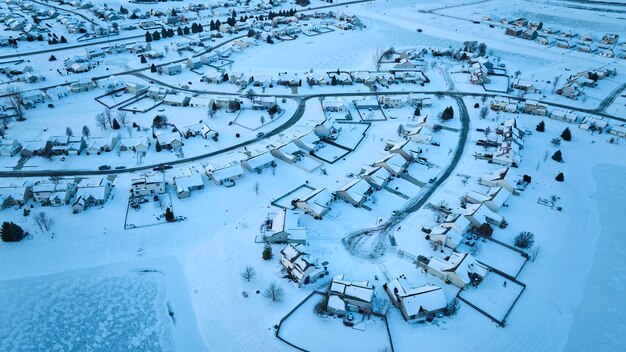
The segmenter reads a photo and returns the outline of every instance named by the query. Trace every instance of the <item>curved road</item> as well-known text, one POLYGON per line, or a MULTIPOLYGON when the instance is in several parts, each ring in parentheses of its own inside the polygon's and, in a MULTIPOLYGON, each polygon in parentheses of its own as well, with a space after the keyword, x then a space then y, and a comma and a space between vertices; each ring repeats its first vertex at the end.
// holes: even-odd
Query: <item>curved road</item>
POLYGON ((449 177, 458 164, 463 154, 469 129, 469 114, 466 106, 461 97, 453 97, 459 108, 459 114, 462 125, 454 156, 444 171, 438 176, 436 181, 428 185, 424 193, 413 199, 405 205, 405 207, 392 216, 388 221, 377 227, 355 231, 346 235, 342 241, 347 250, 353 255, 361 258, 374 259, 381 257, 385 254, 390 243, 389 236, 389 232, 404 220, 409 215, 415 212, 423 207, 432 195, 449 177), (366 248, 361 247, 363 240, 366 240, 366 248))

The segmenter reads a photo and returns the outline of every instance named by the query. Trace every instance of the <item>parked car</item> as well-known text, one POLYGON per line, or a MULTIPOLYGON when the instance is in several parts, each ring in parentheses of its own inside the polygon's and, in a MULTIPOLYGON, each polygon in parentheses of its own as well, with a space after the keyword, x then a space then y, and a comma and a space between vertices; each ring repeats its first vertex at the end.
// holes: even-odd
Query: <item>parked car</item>
POLYGON ((109 165, 102 165, 97 169, 102 170, 110 170, 111 168, 111 166, 109 165))

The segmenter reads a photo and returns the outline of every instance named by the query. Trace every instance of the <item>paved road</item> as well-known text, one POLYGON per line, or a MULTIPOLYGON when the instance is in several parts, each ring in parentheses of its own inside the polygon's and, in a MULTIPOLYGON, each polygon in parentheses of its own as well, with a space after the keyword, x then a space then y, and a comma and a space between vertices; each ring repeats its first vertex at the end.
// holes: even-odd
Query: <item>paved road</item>
POLYGON ((606 110, 615 100, 621 93, 623 91, 626 89, 626 83, 624 83, 619 86, 600 102, 596 110, 597 112, 601 112, 606 110))
POLYGON ((399 211, 386 222, 376 227, 365 229, 355 231, 346 235, 342 241, 348 252, 357 257, 369 259, 376 259, 384 255, 389 247, 390 243, 390 232, 410 215, 422 208, 433 194, 449 177, 458 164, 463 154, 467 140, 469 128, 469 114, 466 106, 461 97, 453 97, 459 108, 459 114, 462 125, 454 156, 443 172, 438 177, 436 181, 428 185, 425 191, 418 197, 405 204, 404 208, 399 211), (361 248, 365 242, 365 248, 361 248))
POLYGON ((123 169, 101 170, 40 170, 26 171, 22 170, 10 171, 0 171, 0 178, 5 177, 20 177, 43 176, 72 176, 95 175, 101 175, 118 174, 148 170, 164 164, 171 165, 176 165, 184 163, 196 161, 210 157, 219 155, 236 149, 250 145, 280 133, 289 128, 299 121, 305 110, 305 103, 307 99, 299 99, 298 106, 291 118, 281 125, 270 131, 265 133, 264 137, 259 137, 252 139, 215 151, 187 158, 169 161, 168 162, 137 166, 123 169))

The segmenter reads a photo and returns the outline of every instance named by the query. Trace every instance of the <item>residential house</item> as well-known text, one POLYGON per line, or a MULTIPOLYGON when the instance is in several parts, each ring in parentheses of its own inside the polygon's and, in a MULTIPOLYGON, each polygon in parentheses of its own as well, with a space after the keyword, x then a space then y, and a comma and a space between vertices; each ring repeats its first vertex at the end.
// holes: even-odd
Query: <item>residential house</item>
POLYGON ((435 317, 446 310, 447 304, 445 295, 441 287, 429 284, 424 285, 416 288, 405 289, 401 281, 396 278, 392 281, 383 285, 384 288, 390 298, 392 303, 400 310, 404 318, 408 322, 419 322, 427 320, 431 321, 435 317))
POLYGON ((500 215, 488 209, 485 205, 481 204, 468 204, 466 207, 466 212, 465 216, 470 222, 474 228, 478 228, 486 223, 496 226, 500 226, 504 222, 504 218, 500 215))
POLYGON ((479 181, 479 184, 489 187, 501 187, 514 194, 515 194, 515 191, 517 183, 514 176, 509 167, 505 167, 503 168, 497 169, 490 173, 486 173, 482 175, 479 181))
POLYGON ((614 126, 610 129, 609 133, 619 137, 626 138, 626 126, 622 125, 617 125, 619 126, 614 126))
POLYGON ((188 96, 184 94, 167 94, 162 102, 166 105, 175 106, 186 106, 190 103, 191 97, 188 96))
POLYGON ((309 194, 302 198, 297 198, 293 199, 291 203, 301 210, 306 214, 312 215, 315 219, 321 219, 330 209, 330 204, 335 200, 331 193, 324 188, 320 188, 312 190, 309 194))
POLYGON ((235 181, 244 177, 244 172, 242 167, 238 164, 234 164, 219 169, 215 169, 212 165, 208 165, 205 169, 207 176, 217 185, 223 185, 227 187, 231 187, 235 185, 235 181))
POLYGON ((391 173, 382 167, 374 167, 366 166, 362 168, 359 177, 364 180, 374 188, 374 189, 379 190, 385 187, 389 181, 392 177, 391 173))
POLYGON ((74 213, 77 213, 83 211, 91 206, 99 206, 104 204, 108 198, 111 190, 110 181, 106 178, 101 178, 97 180, 85 179, 81 180, 77 186, 76 197, 75 201, 73 202, 72 209, 74 213))
POLYGON ((185 138, 189 138, 199 136, 205 139, 208 139, 209 135, 212 130, 206 123, 199 123, 197 124, 191 125, 183 127, 180 130, 182 134, 185 138))
POLYGON ((248 157, 247 159, 241 160, 241 166, 245 169, 251 172, 261 173, 263 169, 271 167, 276 167, 275 157, 269 152, 265 152, 257 155, 248 157))
POLYGON ((397 153, 389 153, 373 164, 371 166, 377 167, 379 166, 385 168, 392 176, 398 177, 404 173, 408 167, 409 161, 404 158, 401 154, 397 153))
POLYGON ((171 64, 166 67, 165 72, 169 75, 177 75, 182 73, 182 66, 179 64, 171 64))
POLYGON ((44 206, 61 206, 69 203, 70 200, 74 195, 76 191, 76 183, 72 180, 61 179, 57 182, 47 181, 49 180, 35 182, 32 189, 33 200, 38 203, 44 206))
POLYGON ((525 100, 522 112, 526 114, 545 116, 547 115, 547 106, 539 103, 538 101, 532 100, 525 100))
POLYGON ((288 243, 285 248, 280 251, 281 256, 280 261, 290 278, 297 283, 301 285, 306 285, 314 282, 319 278, 325 275, 325 269, 316 264, 316 260, 311 259, 309 255, 304 252, 304 246, 301 244, 294 244, 288 243))
POLYGON ((32 186, 32 182, 28 181, 15 180, 8 183, 4 183, 0 184, 0 210, 2 210, 12 206, 22 206, 31 198, 32 186))
POLYGON ((133 197, 154 195, 159 194, 163 194, 166 192, 164 176, 161 174, 155 173, 151 173, 143 176, 132 179, 131 184, 131 196, 133 197))
POLYGON ((178 198, 182 199, 190 197, 191 191, 199 190, 204 188, 204 183, 202 179, 201 174, 192 169, 188 169, 183 171, 181 175, 175 176, 173 179, 173 187, 176 192, 178 198))
POLYGON ((341 199, 351 204, 356 207, 360 207, 362 205, 367 201, 368 197, 373 194, 373 188, 368 182, 363 179, 354 179, 345 185, 335 192, 335 196, 339 199, 341 199))
POLYGON ((375 291, 368 281, 357 282, 345 280, 343 274, 333 277, 328 292, 328 301, 327 308, 330 313, 340 316, 344 316, 349 312, 357 312, 363 314, 372 314, 372 305, 375 295, 375 291))
POLYGON ((22 148, 22 146, 18 140, 12 139, 0 139, 0 156, 7 156, 11 157, 19 153, 22 148))
POLYGON ((284 209, 279 209, 276 211, 270 212, 262 227, 262 235, 261 240, 268 243, 287 243, 306 244, 307 236, 307 228, 299 225, 300 219, 300 213, 296 211, 284 209))
POLYGON ((508 199, 511 193, 507 190, 502 187, 497 186, 489 189, 487 193, 483 193, 476 191, 469 191, 464 198, 468 202, 474 204, 482 204, 492 211, 499 212, 504 205, 504 204, 508 199))
POLYGON ((463 253, 453 252, 448 258, 444 260, 434 257, 431 258, 426 268, 427 272, 438 277, 446 283, 450 283, 462 289, 467 288, 470 284, 476 286, 485 278, 489 271, 488 267, 480 263, 472 256, 468 253, 463 253))

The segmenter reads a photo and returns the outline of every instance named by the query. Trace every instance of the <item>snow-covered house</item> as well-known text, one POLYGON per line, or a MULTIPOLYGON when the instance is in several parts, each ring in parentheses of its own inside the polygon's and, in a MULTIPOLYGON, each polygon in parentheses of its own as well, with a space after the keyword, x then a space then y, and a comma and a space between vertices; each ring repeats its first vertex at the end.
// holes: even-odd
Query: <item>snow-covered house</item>
POLYGON ((431 258, 426 268, 427 272, 438 277, 446 283, 450 283, 462 289, 468 287, 470 284, 477 285, 485 278, 489 271, 488 267, 480 263, 472 256, 468 253, 454 252, 445 260, 434 257, 431 258))
POLYGON ((159 130, 155 132, 157 143, 164 149, 168 149, 179 148, 184 145, 183 139, 181 133, 177 131, 170 132, 170 131, 163 132, 159 130))
POLYGON ((336 98, 325 98, 322 102, 322 106, 324 111, 337 112, 343 112, 348 110, 348 109, 344 102, 342 98, 338 97, 336 98))
POLYGON ((466 207, 466 212, 465 216, 470 222, 474 228, 478 228, 484 224, 487 223, 491 225, 500 226, 504 222, 504 218, 500 215, 492 211, 482 204, 468 204, 466 207))
POLYGON ((75 201, 73 202, 72 209, 74 213, 80 212, 91 206, 103 205, 108 198, 111 190, 110 181, 106 178, 101 178, 97 180, 82 179, 77 186, 76 197, 75 201))
POLYGON ((300 209, 306 214, 312 215, 315 219, 321 219, 330 209, 330 204, 335 200, 331 193, 324 188, 320 188, 312 191, 309 194, 302 198, 297 198, 292 200, 292 204, 295 204, 296 207, 300 209))
POLYGON ((504 204, 509 197, 511 193, 507 190, 502 187, 497 186, 489 189, 487 193, 483 193, 476 191, 469 191, 464 198, 468 202, 474 204, 482 204, 492 211, 497 212, 504 206, 504 204))
POLYGON ((509 167, 505 167, 503 168, 497 169, 490 173, 486 173, 482 175, 479 181, 479 184, 490 187, 501 187, 514 194, 517 183, 514 176, 509 167))
POLYGON ((397 153, 389 153, 379 160, 375 162, 372 166, 377 167, 382 167, 386 169, 392 176, 398 177, 403 174, 409 165, 409 161, 404 158, 401 154, 397 153))
POLYGON ((454 250, 461 244, 465 234, 470 227, 471 224, 465 216, 461 214, 450 214, 442 224, 433 228, 428 236, 430 241, 454 250))
POLYGON ((209 135, 212 130, 206 123, 200 123, 196 124, 183 127, 180 130, 182 134, 185 138, 189 138, 197 136, 200 136, 205 139, 208 139, 209 135))
POLYGON ((191 191, 203 189, 204 187, 204 183, 202 179, 201 174, 190 169, 183 171, 181 175, 175 176, 173 179, 173 186, 178 198, 182 199, 190 197, 191 191))
POLYGON ((299 148, 308 153, 313 152, 318 150, 320 146, 320 140, 318 136, 314 133, 311 132, 299 137, 293 139, 293 143, 299 147, 299 148))
POLYGON ((202 97, 191 97, 188 101, 188 106, 196 108, 200 108, 207 109, 211 108, 213 104, 213 99, 202 97))
POLYGON ((146 135, 142 137, 123 138, 119 140, 120 147, 120 151, 146 152, 150 146, 150 142, 146 135))
POLYGON ((360 207, 362 205, 366 202, 369 196, 373 194, 373 190, 371 185, 363 179, 354 179, 345 185, 335 192, 335 196, 339 199, 341 199, 351 204, 356 207, 360 207))
POLYGON ((85 78, 75 82, 71 83, 69 87, 72 92, 80 92, 89 91, 95 88, 96 86, 95 82, 89 78, 85 78))
POLYGON ((164 194, 166 190, 165 189, 165 181, 163 175, 155 173, 153 174, 147 174, 141 177, 136 178, 132 179, 131 184, 131 196, 135 197, 139 196, 143 196, 159 194, 164 194))
POLYGON ((17 180, 7 183, 0 184, 0 210, 2 210, 15 205, 19 206, 23 206, 31 197, 32 186, 32 182, 28 181, 22 181, 17 180))
POLYGON ((297 283, 301 285, 306 285, 314 282, 325 274, 325 269, 316 264, 316 260, 312 260, 309 255, 304 252, 304 246, 301 244, 292 244, 290 243, 280 252, 281 256, 280 261, 290 278, 297 283))
POLYGON ((278 211, 270 212, 262 227, 262 241, 270 243, 297 243, 306 244, 307 236, 307 228, 299 225, 300 219, 300 213, 296 211, 284 209, 278 209, 278 211))
POLYGON ((170 64, 165 68, 165 72, 169 75, 177 75, 182 73, 182 66, 179 64, 170 64))
POLYGON ((553 109, 548 117, 555 120, 557 120, 570 123, 576 123, 578 119, 577 115, 572 111, 567 111, 559 109, 553 109))
POLYGON ((619 137, 626 138, 626 126, 622 125, 618 126, 613 126, 609 132, 609 133, 619 137))
POLYGON ((215 169, 212 165, 208 165, 205 169, 206 175, 217 185, 224 185, 230 187, 235 185, 234 181, 240 179, 244 177, 244 171, 240 164, 234 164, 219 169, 215 169))
POLYGON ((187 106, 192 98, 187 95, 183 94, 167 94, 162 102, 166 105, 175 106, 187 106))
POLYGON ((415 146, 410 139, 406 139, 406 140, 394 143, 389 143, 389 153, 396 153, 402 156, 406 161, 410 162, 415 161, 417 155, 420 153, 421 149, 415 146))
POLYGON ((327 308, 329 312, 343 317, 348 312, 357 312, 363 314, 371 314, 372 310, 372 303, 375 296, 375 292, 374 288, 370 286, 368 281, 358 282, 345 280, 343 274, 333 277, 328 292, 328 301, 327 308))
POLYGON ((0 156, 7 156, 11 157, 19 153, 22 148, 22 146, 18 140, 14 139, 0 139, 0 156))
POLYGON ((284 161, 291 164, 294 164, 301 160, 305 155, 305 154, 293 141, 278 147, 271 146, 270 153, 276 158, 284 161))
POLYGON ((63 179, 58 182, 44 181, 35 182, 32 188, 32 193, 34 201, 45 206, 61 206, 69 203, 70 200, 74 195, 76 191, 76 183, 72 180, 67 180, 63 179))
POLYGON ((405 289, 401 282, 397 278, 392 281, 383 285, 392 302, 401 312, 404 318, 408 322, 415 322, 427 320, 432 320, 438 314, 445 311, 447 304, 446 298, 442 289, 436 285, 427 284, 417 288, 405 289))
POLYGON ((275 158, 270 152, 266 152, 253 156, 251 156, 241 161, 241 166, 245 169, 251 172, 261 173, 263 169, 276 166, 275 158))
POLYGON ((379 190, 385 187, 389 181, 393 177, 385 168, 381 167, 376 167, 364 166, 361 171, 359 177, 364 180, 371 185, 374 189, 379 190))

